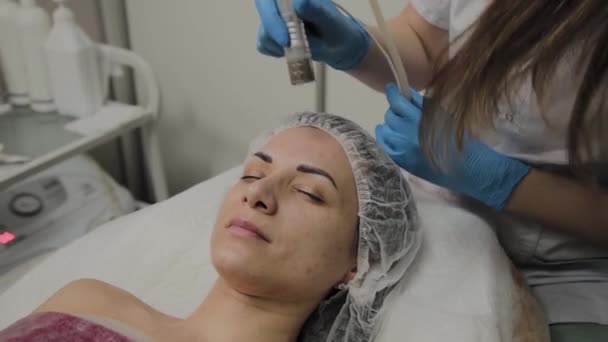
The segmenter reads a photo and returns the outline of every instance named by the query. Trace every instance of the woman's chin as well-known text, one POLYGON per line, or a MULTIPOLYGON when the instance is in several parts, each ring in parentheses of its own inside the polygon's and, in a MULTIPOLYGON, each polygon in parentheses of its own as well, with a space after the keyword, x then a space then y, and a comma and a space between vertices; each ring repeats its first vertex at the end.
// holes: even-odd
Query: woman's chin
POLYGON ((214 250, 212 254, 212 263, 218 274, 224 279, 232 283, 250 284, 254 284, 265 278, 265 268, 255 258, 251 253, 246 253, 246 252, 233 249, 224 249, 222 250, 214 250))

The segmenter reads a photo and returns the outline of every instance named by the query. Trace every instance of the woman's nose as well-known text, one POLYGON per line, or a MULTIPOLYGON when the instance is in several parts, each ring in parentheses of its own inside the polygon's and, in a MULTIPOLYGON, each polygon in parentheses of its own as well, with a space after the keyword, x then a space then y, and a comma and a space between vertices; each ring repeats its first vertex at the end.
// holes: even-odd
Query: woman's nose
POLYGON ((274 214, 277 209, 277 203, 271 182, 263 179, 262 179, 250 184, 243 199, 244 202, 251 208, 259 211, 265 214, 270 215, 274 214))

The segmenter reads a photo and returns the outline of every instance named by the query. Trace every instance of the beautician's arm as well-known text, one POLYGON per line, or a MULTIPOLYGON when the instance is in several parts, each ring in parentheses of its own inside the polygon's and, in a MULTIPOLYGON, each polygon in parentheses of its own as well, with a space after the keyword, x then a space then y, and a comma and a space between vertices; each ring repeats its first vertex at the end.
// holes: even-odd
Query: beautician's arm
POLYGON ((565 232, 569 232, 586 237, 599 242, 608 243, 608 193, 599 189, 592 188, 572 179, 533 169, 520 183, 513 192, 505 208, 507 211, 560 227, 565 232))
MULTIPOLYGON (((389 20, 387 24, 396 43, 411 86, 418 90, 425 88, 431 80, 436 62, 444 62, 446 56, 442 52, 446 51, 449 43, 448 32, 432 25, 419 15, 409 3, 404 10, 397 16, 389 20)), ((373 40, 368 54, 358 66, 347 73, 376 90, 383 92, 386 84, 395 81, 385 57, 373 40)), ((375 28, 369 28, 384 47, 384 41, 375 28)))

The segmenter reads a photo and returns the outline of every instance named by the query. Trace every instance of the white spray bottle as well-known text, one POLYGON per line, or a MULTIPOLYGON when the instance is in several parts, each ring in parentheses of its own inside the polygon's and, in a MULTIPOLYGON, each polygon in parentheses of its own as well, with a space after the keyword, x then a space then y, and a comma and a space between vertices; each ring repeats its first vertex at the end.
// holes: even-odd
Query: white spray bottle
POLYGON ((58 111, 62 114, 79 117, 94 115, 103 105, 104 93, 102 86, 98 48, 75 22, 74 13, 64 5, 64 0, 54 0, 60 4, 53 14, 54 23, 45 46, 49 67, 52 89, 58 111))
POLYGON ((41 8, 37 5, 36 0, 21 0, 21 6, 19 10, 18 21, 17 19, 25 59, 27 80, 28 82, 29 95, 32 109, 38 112, 50 112, 55 110, 55 106, 50 85, 47 61, 44 49, 44 45, 48 37, 51 26, 50 16, 41 8))
POLYGON ((0 0, 0 61, 3 69, 11 103, 18 106, 29 105, 29 93, 26 74, 26 69, 19 31, 17 21, 19 9, 17 4, 11 0, 0 0))

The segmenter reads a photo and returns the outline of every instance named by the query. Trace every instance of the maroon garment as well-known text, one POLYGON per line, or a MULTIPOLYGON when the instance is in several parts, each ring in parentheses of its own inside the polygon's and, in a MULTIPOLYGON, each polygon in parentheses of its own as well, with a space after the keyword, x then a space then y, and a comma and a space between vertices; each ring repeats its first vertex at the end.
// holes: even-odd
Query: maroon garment
POLYGON ((4 330, 0 332, 0 342, 52 342, 56 341, 85 342, 131 342, 132 340, 101 325, 86 320, 81 318, 62 313, 46 312, 44 313, 32 314, 16 322, 4 330))

